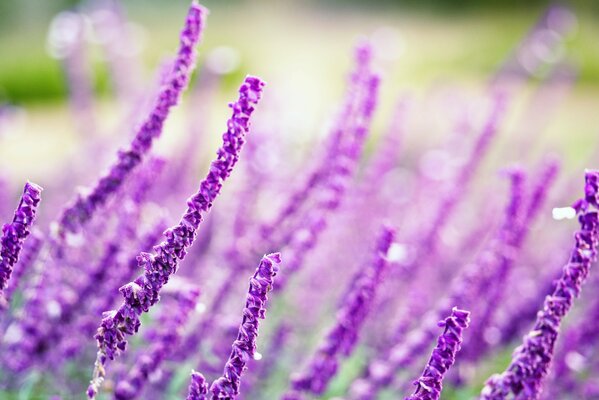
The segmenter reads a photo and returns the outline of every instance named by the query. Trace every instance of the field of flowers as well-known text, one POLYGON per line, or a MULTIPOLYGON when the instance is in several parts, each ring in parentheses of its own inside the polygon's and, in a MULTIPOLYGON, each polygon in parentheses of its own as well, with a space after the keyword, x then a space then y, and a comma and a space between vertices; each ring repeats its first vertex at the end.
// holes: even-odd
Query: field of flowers
POLYGON ((599 54, 592 35, 599 32, 589 16, 558 4, 505 16, 451 17, 451 23, 438 16, 348 10, 341 6, 317 12, 283 2, 266 6, 182 4, 144 9, 138 4, 129 8, 115 0, 89 0, 53 16, 44 27, 43 44, 35 31, 0 36, 0 54, 9 56, 0 61, 0 219, 3 223, 0 245, 0 400, 58 399, 345 399, 349 400, 434 399, 599 399, 599 273, 595 272, 599 232, 599 145, 595 139, 599 54))

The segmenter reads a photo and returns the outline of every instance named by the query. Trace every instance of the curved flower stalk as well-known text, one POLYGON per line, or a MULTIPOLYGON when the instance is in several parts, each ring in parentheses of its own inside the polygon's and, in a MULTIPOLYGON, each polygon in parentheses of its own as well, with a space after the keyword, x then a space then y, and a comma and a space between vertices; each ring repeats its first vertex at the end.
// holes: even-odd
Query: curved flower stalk
POLYGON ((97 329, 97 322, 104 311, 118 304, 119 287, 136 275, 138 267, 137 251, 151 251, 155 243, 160 240, 162 233, 167 227, 163 220, 159 221, 144 234, 142 238, 135 243, 135 254, 130 254, 129 258, 125 260, 117 259, 114 265, 110 266, 111 271, 108 277, 95 289, 95 293, 100 293, 104 295, 91 298, 89 304, 81 305, 82 309, 77 311, 76 320, 71 324, 74 328, 59 344, 58 354, 50 354, 48 358, 55 358, 60 357, 69 359, 81 355, 84 350, 88 350, 91 344, 88 339, 93 336, 97 329))
POLYGON ((335 324, 329 331, 321 344, 309 362, 305 371, 292 377, 292 392, 283 397, 289 399, 297 397, 297 392, 305 392, 317 395, 324 393, 330 381, 336 374, 340 360, 344 357, 348 357, 353 351, 358 339, 362 327, 368 315, 383 274, 388 265, 387 257, 389 249, 395 237, 395 232, 392 228, 383 226, 380 231, 375 248, 373 260, 366 266, 360 269, 350 283, 350 289, 345 296, 345 299, 337 313, 337 320, 335 324))
POLYGON ((13 269, 19 258, 24 242, 30 234, 30 230, 36 216, 37 209, 40 199, 42 188, 35 184, 29 182, 24 186, 24 191, 11 223, 5 224, 2 228, 2 236, 0 240, 0 308, 5 308, 7 304, 4 291, 6 290, 13 271, 13 269))
MULTIPOLYGON (((104 283, 104 291, 107 293, 98 298, 96 303, 92 306, 92 313, 94 318, 101 316, 104 311, 116 305, 119 293, 118 288, 135 276, 138 266, 137 255, 131 254, 123 266, 117 267, 104 283)), ((151 251, 155 243, 160 240, 161 235, 167 227, 165 221, 161 220, 152 226, 139 241, 139 243, 136 247, 142 251, 147 252, 151 251)), ((94 320, 94 328, 88 333, 93 334, 96 328, 96 320, 94 320)))
POLYGON ((211 164, 209 173, 201 183, 198 192, 188 199, 188 208, 177 225, 165 231, 164 235, 166 240, 154 247, 155 254, 141 253, 138 258, 139 266, 145 271, 138 278, 120 288, 124 301, 118 309, 104 313, 103 319, 96 335, 98 350, 93 379, 88 390, 88 398, 94 398, 105 374, 104 367, 108 359, 113 360, 126 348, 127 336, 133 335, 139 330, 141 313, 148 311, 152 305, 159 301, 159 292, 171 275, 177 271, 180 262, 185 256, 189 248, 195 239, 204 214, 210 210, 214 201, 220 192, 224 181, 228 178, 237 162, 249 128, 249 120, 261 96, 264 84, 259 78, 248 76, 240 88, 238 101, 230 105, 233 110, 232 116, 227 122, 228 130, 223 135, 223 143, 217 152, 217 159, 211 164))
POLYGON ((181 337, 182 331, 196 305, 200 292, 196 287, 188 290, 183 290, 176 293, 175 305, 164 311, 160 319, 160 331, 153 337, 148 350, 139 356, 137 358, 135 363, 124 379, 118 382, 115 389, 114 398, 117 400, 130 400, 140 397, 147 381, 160 367, 162 363, 173 349, 176 347, 181 337))
MULTIPOLYGON (((247 362, 255 356, 259 324, 259 320, 265 318, 267 297, 268 292, 272 290, 274 279, 279 269, 282 257, 278 252, 263 257, 255 273, 251 279, 242 321, 236 341, 232 344, 232 351, 225 365, 223 376, 214 381, 210 387, 211 399, 234 399, 238 396, 241 382, 241 376, 246 369, 247 362)), ((206 399, 205 387, 202 382, 203 377, 197 373, 193 372, 187 400, 197 400, 206 399)))
POLYGON ((43 236, 40 230, 33 228, 30 236, 24 244, 22 252, 17 263, 14 268, 12 276, 4 293, 6 301, 10 301, 13 294, 19 286, 21 280, 27 273, 37 257, 44 241, 43 236))
POLYGON ((449 368, 454 364, 456 355, 461 346, 463 334, 463 330, 469 326, 469 312, 454 307, 450 316, 439 323, 439 326, 444 327, 444 333, 439 337, 436 348, 434 348, 428 363, 419 379, 413 383, 418 387, 413 395, 406 397, 405 400, 439 400, 442 389, 442 381, 449 368))
POLYGON ((184 28, 181 34, 179 51, 168 79, 159 92, 152 111, 139 127, 134 138, 128 148, 119 151, 117 161, 111 166, 106 174, 100 178, 88 192, 78 195, 71 204, 64 209, 55 228, 56 237, 63 240, 66 234, 76 232, 91 219, 95 211, 107 201, 121 186, 126 178, 141 162, 150 149, 154 140, 162 133, 162 128, 171 108, 177 104, 193 70, 196 56, 195 46, 200 41, 207 10, 194 1, 189 10, 184 28))
POLYGON ((546 297, 542 310, 538 313, 534 327, 524 338, 523 344, 516 349, 512 357, 512 361, 503 373, 494 375, 488 380, 481 393, 481 400, 494 400, 507 399, 510 393, 519 398, 536 399, 540 397, 543 382, 552 360, 555 344, 563 318, 571 308, 574 298, 579 295, 582 284, 588 275, 591 264, 596 261, 599 238, 599 218, 597 208, 599 208, 599 171, 587 171, 585 175, 585 197, 575 203, 574 208, 579 215, 580 230, 575 233, 575 245, 570 257, 569 263, 565 266, 553 292, 546 297))

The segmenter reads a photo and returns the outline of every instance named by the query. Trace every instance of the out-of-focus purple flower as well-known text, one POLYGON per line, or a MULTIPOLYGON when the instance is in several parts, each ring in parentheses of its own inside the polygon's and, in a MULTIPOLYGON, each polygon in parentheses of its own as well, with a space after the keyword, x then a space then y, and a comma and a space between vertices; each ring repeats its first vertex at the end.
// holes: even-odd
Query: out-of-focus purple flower
POLYGON ((119 151, 117 160, 109 169, 107 174, 101 177, 89 191, 78 195, 71 204, 64 209, 59 219, 55 232, 58 238, 62 238, 69 232, 76 232, 91 219, 96 209, 105 204, 109 197, 117 191, 131 171, 141 163, 142 159, 150 149, 154 140, 161 134, 163 125, 171 108, 177 104, 183 91, 186 87, 195 63, 196 52, 195 47, 201 38, 207 10, 194 1, 189 10, 184 28, 181 34, 179 51, 168 80, 163 86, 158 94, 156 102, 148 117, 140 125, 133 140, 128 148, 119 151))
POLYGON ((94 111, 94 96, 92 70, 86 50, 86 19, 83 14, 73 11, 62 11, 55 16, 51 22, 47 37, 47 49, 53 57, 61 60, 68 88, 71 109, 78 133, 83 134, 88 138, 96 136, 97 120, 94 111))
POLYGON ((469 312, 454 307, 451 315, 439 323, 439 326, 446 328, 439 338, 437 344, 432 353, 427 365, 424 370, 420 378, 414 383, 417 387, 413 395, 405 398, 405 400, 439 400, 442 389, 442 381, 449 368, 454 364, 456 355, 460 349, 462 341, 462 331, 469 326, 469 312))
MULTIPOLYGON (((336 374, 341 356, 348 357, 352 352, 358 339, 360 331, 368 315, 383 273, 388 265, 387 257, 389 249, 394 239, 395 233, 392 228, 385 226, 381 229, 375 248, 373 258, 364 268, 360 269, 350 283, 350 288, 344 297, 344 301, 338 311, 336 324, 329 330, 323 342, 309 362, 305 372, 292 376, 292 392, 306 392, 319 395, 325 391, 330 381, 336 374)), ((290 393, 286 398, 293 398, 296 394, 290 393)))
POLYGON ((510 249, 510 241, 514 235, 520 228, 519 218, 524 206, 523 192, 524 172, 517 168, 513 168, 509 173, 511 180, 510 198, 506 207, 503 222, 489 245, 484 248, 474 262, 467 265, 453 281, 448 294, 434 308, 419 318, 419 326, 413 330, 406 336, 404 332, 396 332, 389 348, 384 350, 382 355, 371 361, 363 377, 355 381, 350 391, 351 397, 363 400, 375 399, 380 389, 391 384, 398 371, 405 369, 412 365, 425 350, 436 334, 438 320, 451 311, 451 307, 455 304, 464 304, 474 308, 476 301, 484 292, 483 288, 488 285, 495 273, 504 253, 510 249))
POLYGON ((0 253, 0 309, 7 306, 4 292, 7 288, 14 267, 18 260, 25 239, 29 236, 31 227, 35 218, 38 205, 40 201, 42 188, 35 184, 29 182, 24 186, 24 191, 11 223, 5 224, 2 228, 2 233, 0 253))
MULTIPOLYGON (((265 318, 267 295, 273 286, 274 278, 278 271, 282 256, 278 252, 263 257, 255 273, 251 279, 245 307, 243 311, 243 317, 237 338, 233 344, 231 354, 225 365, 223 375, 212 383, 210 390, 212 399, 221 399, 234 398, 238 395, 241 382, 241 376, 245 371, 247 362, 254 357, 256 350, 256 341, 258 336, 259 320, 265 318)), ((192 383, 187 400, 197 400, 202 399, 203 394, 195 389, 203 386, 197 384, 197 379, 192 374, 192 383)))
POLYGON ((542 390, 542 385, 551 363, 555 344, 563 318, 571 308, 574 298, 579 295, 582 284, 588 275, 591 264, 596 260, 599 241, 599 218, 597 208, 599 208, 599 171, 589 171, 585 175, 585 197, 575 203, 574 208, 579 214, 580 230, 575 233, 575 245, 570 257, 569 263, 565 266, 553 292, 546 297, 542 310, 538 313, 534 327, 524 338, 524 343, 516 349, 512 357, 512 361, 503 373, 494 375, 488 380, 481 394, 481 399, 488 400, 507 399, 510 394, 529 399, 538 399, 542 390))
MULTIPOLYGON (((12 366, 19 370, 29 367, 32 363, 40 361, 44 358, 55 359, 71 358, 81 353, 88 343, 87 338, 92 337, 97 325, 97 320, 101 313, 116 305, 111 302, 98 313, 93 306, 99 302, 116 298, 120 286, 132 277, 131 267, 122 262, 120 258, 128 243, 134 242, 137 234, 137 228, 140 218, 140 208, 150 187, 163 164, 163 159, 152 158, 133 175, 135 179, 123 188, 118 204, 112 204, 105 212, 116 214, 117 224, 113 235, 106 243, 101 256, 97 262, 88 262, 86 268, 73 271, 73 276, 78 278, 74 281, 66 278, 55 283, 48 289, 46 280, 40 279, 28 294, 35 296, 25 303, 25 310, 15 322, 13 329, 17 329, 22 332, 20 340, 11 342, 8 348, 12 366), (65 328, 74 324, 80 328, 75 330, 65 328), (47 303, 53 304, 52 308, 42 306, 47 303), (39 309, 42 309, 43 317, 40 320, 39 309), (116 278, 118 285, 110 285, 116 278), (94 322, 90 331, 90 319, 94 322)), ((65 262, 63 275, 68 275, 70 264, 65 262)), ((99 221, 99 230, 106 231, 105 221, 99 221)), ((150 249, 156 243, 157 239, 145 247, 150 249)), ((134 268, 137 269, 137 260, 134 259, 134 268)), ((140 250, 136 248, 135 253, 140 250)))
POLYGON ((179 263, 187 254, 187 250, 195 239, 203 215, 211 209, 213 202, 220 192, 224 181, 228 178, 237 162, 249 128, 249 119, 261 97, 264 82, 257 78, 248 76, 240 88, 238 101, 230 105, 233 110, 232 116, 228 121, 228 130, 223 135, 223 143, 217 152, 217 159, 211 163, 209 174, 200 184, 199 191, 188 200, 188 207, 178 225, 164 232, 166 240, 154 247, 155 254, 141 253, 138 258, 139 266, 143 268, 144 274, 119 289, 125 300, 118 309, 106 312, 96 335, 98 346, 98 353, 92 382, 88 391, 89 398, 93 398, 105 375, 104 366, 108 359, 113 359, 126 349, 127 337, 136 333, 141 323, 139 317, 159 300, 160 289, 167 283, 170 276, 177 271, 179 263))
POLYGON ((162 363, 177 345, 181 337, 182 331, 196 305, 200 292, 196 287, 189 290, 183 289, 176 293, 176 305, 165 312, 160 320, 159 332, 153 337, 148 350, 138 356, 135 363, 124 379, 118 382, 116 386, 114 396, 116 400, 128 400, 138 398, 143 394, 142 389, 151 375, 158 371, 162 363))
POLYGON ((476 311, 471 309, 476 318, 469 330, 466 340, 466 345, 464 357, 471 360, 484 356, 490 345, 485 339, 485 332, 489 327, 495 313, 499 309, 506 290, 507 281, 513 267, 516 257, 529 233, 534 220, 541 210, 549 190, 554 182, 557 174, 559 165, 555 159, 549 159, 544 164, 537 180, 530 194, 530 198, 520 211, 514 210, 514 216, 513 223, 505 229, 500 240, 498 251, 498 264, 490 276, 480 286, 477 297, 484 294, 487 299, 484 303, 476 305, 476 311))
MULTIPOLYGON (((5 176, 0 175, 0 220, 4 220, 5 218, 9 218, 9 216, 12 211, 9 199, 10 187, 9 183, 5 176)), ((0 139, 2 136, 2 129, 4 114, 9 113, 9 106, 4 104, 0 104, 0 139)))
MULTIPOLYGON (((495 94, 489 112, 471 149, 467 159, 462 165, 454 180, 435 206, 431 219, 423 223, 425 227, 423 232, 419 233, 421 239, 417 245, 417 254, 410 258, 409 262, 396 270, 398 274, 410 273, 410 280, 414 282, 406 299, 406 304, 402 306, 402 316, 395 329, 396 337, 407 332, 412 323, 417 320, 419 315, 424 314, 432 301, 434 291, 427 286, 428 274, 438 252, 441 231, 446 227, 457 207, 465 198, 465 193, 489 149, 491 143, 499 130, 499 126, 505 114, 507 100, 503 94, 495 94), (422 287, 428 287, 424 292, 422 287)), ((403 275, 397 279, 406 279, 403 275)))
MULTIPOLYGON (((343 147, 348 138, 355 123, 353 115, 357 113, 365 115, 363 124, 367 127, 373 111, 377 95, 378 77, 371 82, 375 86, 373 90, 364 89, 372 75, 372 49, 370 43, 364 42, 357 46, 355 52, 355 66, 349 77, 347 89, 344 101, 338 116, 335 121, 326 143, 324 151, 318 163, 301 185, 292 191, 281 209, 272 221, 262 224, 259 229, 259 233, 266 242, 266 247, 276 247, 280 245, 273 239, 273 234, 282 229, 302 208, 308 202, 309 198, 315 196, 318 191, 326 182, 337 171, 336 164, 344 153, 343 147), (359 99, 365 95, 365 100, 359 99)), ((293 228, 289 227, 284 232, 274 235, 276 239, 285 242, 293 228)), ((358 145, 353 151, 355 153, 362 146, 358 145)), ((366 128, 358 130, 363 133, 366 128)))
MULTIPOLYGON (((314 206, 307 213, 299 222, 292 232, 288 240, 285 240, 286 268, 289 274, 282 276, 276 290, 283 290, 291 273, 301 268, 304 260, 312 249, 316 246, 318 238, 327 227, 330 214, 338 209, 345 196, 348 187, 357 167, 370 126, 377 100, 380 80, 379 76, 367 70, 364 74, 355 77, 361 84, 360 88, 355 95, 355 100, 358 104, 356 114, 344 124, 345 133, 339 146, 338 152, 331 163, 329 174, 322 188, 318 191, 314 206)), ((358 57, 362 57, 370 51, 369 47, 366 45, 358 48, 358 57)))

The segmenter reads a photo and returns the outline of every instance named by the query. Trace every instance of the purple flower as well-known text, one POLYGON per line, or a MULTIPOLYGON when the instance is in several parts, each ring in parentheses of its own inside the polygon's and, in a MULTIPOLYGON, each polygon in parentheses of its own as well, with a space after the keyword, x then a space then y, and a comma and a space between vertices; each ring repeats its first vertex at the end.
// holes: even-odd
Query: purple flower
MULTIPOLYGON (((259 233, 266 242, 266 247, 278 247, 277 239, 286 242, 294 229, 289 227, 282 229, 292 218, 298 214, 308 201, 310 197, 318 196, 317 188, 326 191, 327 180, 337 180, 335 176, 338 172, 338 162, 347 163, 346 158, 348 151, 343 148, 351 135, 360 132, 352 150, 352 157, 359 158, 363 138, 366 133, 374 108, 378 91, 378 78, 372 72, 372 52, 371 45, 366 42, 358 45, 355 51, 355 66, 349 77, 347 92, 340 112, 327 139, 324 151, 318 163, 302 184, 291 192, 283 207, 271 222, 262 224, 259 229, 259 233), (353 116, 358 113, 363 115, 362 125, 358 128, 353 116), (272 234, 276 234, 274 240, 272 234)), ((351 176, 351 166, 348 172, 351 176)))
POLYGON ((42 188, 35 184, 29 182, 24 186, 24 191, 11 223, 5 224, 2 228, 2 233, 0 255, 0 307, 7 306, 4 292, 7 288, 14 267, 18 260, 25 239, 29 236, 31 227, 36 216, 37 207, 40 201, 40 197, 42 188))
POLYGON ((294 392, 306 392, 319 395, 325 391, 330 381, 336 374, 341 356, 349 357, 355 346, 361 329, 367 317, 376 294, 377 289, 380 284, 382 275, 388 265, 387 256, 390 247, 394 239, 395 233, 393 229, 383 226, 381 230, 375 247, 373 260, 363 268, 359 270, 354 278, 337 314, 337 320, 335 324, 328 332, 323 342, 309 362, 305 372, 292 376, 292 388, 294 392))
POLYGON ((161 134, 163 126, 171 108, 177 104, 193 70, 196 56, 195 46, 200 41, 207 10, 194 1, 189 10, 183 31, 181 32, 180 47, 170 75, 158 94, 156 103, 148 116, 139 127, 129 147, 118 152, 118 159, 109 169, 108 173, 100 178, 88 192, 78 195, 74 201, 63 211, 58 223, 56 234, 61 239, 69 232, 76 232, 91 219, 96 209, 105 204, 108 199, 119 189, 128 175, 141 163, 142 159, 150 149, 154 140, 161 134))
POLYGON ((191 377, 191 381, 189 387, 189 393, 187 399, 198 400, 207 400, 208 390, 208 384, 204 376, 200 373, 192 370, 191 377))
POLYGON ((413 395, 405 398, 405 400, 439 400, 442 389, 442 381, 449 368, 454 364, 456 355, 460 349, 462 341, 463 330, 468 327, 469 321, 469 312, 453 307, 452 314, 443 321, 439 322, 439 326, 446 328, 441 336, 440 336, 428 362, 420 378, 414 383, 417 387, 413 395))
MULTIPOLYGON (((246 365, 249 360, 254 358, 259 325, 259 320, 265 318, 267 297, 268 292, 272 290, 274 278, 278 271, 281 258, 280 253, 273 253, 263 257, 254 275, 250 280, 250 284, 242 319, 237 338, 233 344, 231 353, 225 365, 223 375, 212 383, 210 390, 212 399, 225 399, 234 398, 238 395, 241 382, 241 376, 246 369, 246 365)), ((197 379, 192 374, 192 382, 187 400, 198 400, 204 398, 202 393, 195 389, 203 387, 197 384, 197 379)))
MULTIPOLYGON (((289 273, 294 272, 301 268, 304 260, 309 253, 317 245, 318 239, 322 233, 327 227, 330 214, 339 208, 357 168, 364 144, 372 119, 377 99, 380 80, 378 76, 370 71, 367 63, 357 70, 361 73, 355 75, 357 87, 354 100, 358 105, 354 115, 342 124, 340 128, 344 130, 341 142, 334 157, 329 166, 328 176, 322 187, 316 194, 315 204, 303 217, 290 233, 289 239, 282 242, 286 244, 284 248, 287 259, 286 268, 289 273)), ((358 57, 365 57, 364 54, 369 54, 370 50, 368 46, 358 47, 358 57)), ((276 290, 283 290, 290 274, 283 276, 279 283, 276 290)))
MULTIPOLYGON (((484 355, 490 344, 484 340, 485 332, 489 327, 495 313, 499 309, 506 290, 507 280, 510 275, 517 256, 526 238, 535 219, 542 207, 548 192, 555 180, 558 170, 558 165, 555 160, 551 159, 546 162, 534 187, 525 207, 521 204, 510 211, 513 215, 512 221, 505 227, 500 237, 495 250, 497 254, 496 267, 492 269, 491 274, 478 287, 478 293, 474 294, 473 298, 484 295, 488 301, 476 305, 477 310, 471 309, 477 320, 472 325, 469 330, 464 357, 468 359, 478 359, 484 355)), ((521 203, 523 199, 516 199, 521 203)))
POLYGON ((164 312, 159 321, 160 327, 159 331, 152 339, 149 345, 149 349, 138 356, 134 365, 129 371, 124 379, 118 382, 115 389, 115 399, 120 400, 128 400, 137 398, 141 396, 143 388, 149 377, 159 369, 161 364, 178 344, 184 327, 196 305, 200 292, 195 287, 188 290, 181 290, 175 293, 177 304, 164 312))
POLYGON ((32 265, 40 252, 43 242, 43 236, 41 232, 35 228, 31 231, 31 235, 29 238, 24 244, 22 252, 16 265, 13 271, 13 274, 4 293, 6 299, 9 301, 13 294, 19 286, 22 277, 26 275, 32 265))
POLYGON ((552 361, 555 344, 563 318, 571 308, 574 298, 579 295, 582 284, 588 275, 591 264, 596 260, 599 237, 599 219, 597 209, 599 205, 599 171, 587 171, 585 175, 585 197, 575 203, 574 207, 579 214, 580 230, 574 234, 575 244, 568 263, 564 268, 561 276, 557 281, 554 289, 551 294, 546 297, 542 310, 538 313, 534 327, 524 338, 523 344, 516 349, 512 357, 512 361, 503 373, 494 375, 488 380, 481 394, 481 399, 488 400, 506 399, 511 392, 516 396, 523 396, 528 399, 538 399, 541 393, 543 382, 552 361))
POLYGON ((139 265, 145 272, 137 278, 119 289, 124 298, 122 305, 116 310, 106 312, 96 335, 98 352, 94 374, 89 393, 96 393, 105 373, 104 366, 108 359, 113 359, 126 349, 127 337, 136 333, 141 323, 139 318, 143 312, 147 312, 159 299, 159 291, 168 281, 169 277, 177 271, 180 262, 185 256, 189 248, 195 239, 203 215, 211 209, 213 202, 221 191, 222 183, 228 178, 237 162, 249 128, 249 120, 254 110, 254 106, 260 99, 264 83, 256 77, 247 77, 240 88, 238 101, 230 105, 234 113, 227 123, 228 129, 223 135, 223 143, 217 152, 217 159, 212 162, 208 175, 200 184, 199 191, 188 200, 188 207, 178 224, 164 232, 166 240, 154 247, 155 254, 141 253, 138 257, 139 265))

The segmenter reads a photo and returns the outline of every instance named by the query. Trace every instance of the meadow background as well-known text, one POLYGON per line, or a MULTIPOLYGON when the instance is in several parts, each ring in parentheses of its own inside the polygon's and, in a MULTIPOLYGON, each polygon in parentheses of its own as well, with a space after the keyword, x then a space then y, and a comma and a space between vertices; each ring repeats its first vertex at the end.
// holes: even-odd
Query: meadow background
MULTIPOLYGON (((386 43, 380 65, 382 70, 381 105, 374 123, 374 139, 386 126, 397 96, 405 94, 421 99, 431 92, 449 90, 469 94, 482 92, 491 77, 548 5, 546 1, 417 1, 228 1, 202 1, 211 11, 200 52, 199 66, 217 49, 232 66, 219 83, 220 89, 205 123, 207 132, 221 132, 229 110, 223 105, 234 97, 239 83, 247 73, 258 75, 269 83, 265 103, 279 112, 272 125, 290 127, 277 132, 286 143, 295 143, 294 163, 303 159, 316 139, 324 135, 323 121, 329 120, 342 93, 347 72, 350 68, 352 49, 359 35, 367 35, 386 43)), ((0 171, 8 178, 15 192, 27 178, 39 183, 48 190, 53 190, 52 174, 79 166, 73 161, 88 138, 76 128, 68 102, 68 90, 60 61, 52 57, 48 50, 47 34, 52 18, 61 10, 86 5, 78 1, 0 0, 0 105, 10 105, 10 118, 0 128, 0 171)), ((565 177, 580 172, 583 161, 588 160, 598 146, 599 70, 599 2, 572 1, 571 7, 577 18, 576 29, 563 46, 564 57, 578 70, 576 82, 556 108, 537 125, 541 144, 524 151, 540 154, 560 153, 565 177)), ((157 65, 176 48, 178 32, 188 5, 188 1, 124 0, 123 4, 135 35, 142 76, 137 78, 151 84, 157 65)), ((97 43, 89 37, 88 60, 93 79, 100 140, 115 148, 128 140, 130 129, 121 126, 120 105, 115 101, 108 70, 97 43)), ((490 156, 489 170, 509 162, 511 152, 521 152, 519 138, 529 133, 520 124, 531 110, 517 105, 490 156)), ((187 131, 187 103, 172 112, 156 152, 172 156, 187 131)), ((332 397, 342 388, 360 363, 361 354, 358 350, 330 389, 328 397, 332 397)), ((488 372, 508 363, 511 348, 498 355, 479 371, 481 385, 488 372)), ((515 103, 526 104, 540 84, 542 77, 532 77, 518 95, 515 103)), ((406 148, 420 149, 437 139, 432 135, 408 135, 406 148)), ((455 392, 448 387, 444 399, 469 399, 479 386, 455 392)), ((43 389, 43 383, 36 381, 25 395, 2 394, 17 399, 43 389)), ((215 133, 202 153, 211 155, 220 136, 215 133)), ((108 163, 100 157, 87 166, 99 171, 108 163)), ((272 381, 283 383, 288 371, 282 371, 272 381)), ((41 214, 52 219, 56 210, 41 209, 41 214)), ((573 200, 571 193, 563 193, 559 200, 573 200)), ((187 378, 188 369, 182 369, 181 382, 187 378)), ((87 181, 69 183, 74 187, 87 181)))

